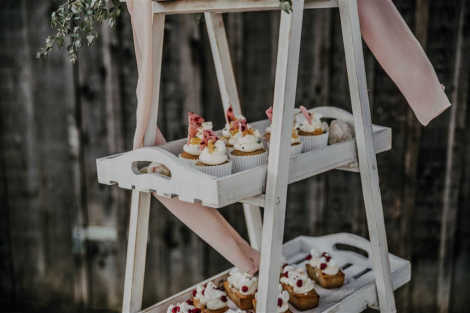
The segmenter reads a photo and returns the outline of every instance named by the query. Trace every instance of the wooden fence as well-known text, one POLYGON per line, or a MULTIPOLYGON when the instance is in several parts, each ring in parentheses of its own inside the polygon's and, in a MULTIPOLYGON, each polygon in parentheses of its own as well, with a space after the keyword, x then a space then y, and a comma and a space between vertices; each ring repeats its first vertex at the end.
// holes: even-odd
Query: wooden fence
MULTIPOLYGON (((129 19, 126 12, 115 30, 103 28, 98 46, 83 49, 78 65, 70 65, 62 53, 54 53, 45 61, 37 61, 33 56, 49 32, 48 17, 57 1, 2 0, 0 5, 0 216, 0 298, 4 312, 73 312, 83 310, 119 311, 122 293, 129 206, 129 192, 97 184, 95 162, 97 157, 130 149, 134 128, 136 71, 129 19), (91 226, 99 226, 92 239, 83 241, 83 230, 91 226)), ((378 157, 390 250, 394 253, 411 260, 413 265, 413 281, 396 293, 400 312, 468 312, 469 302, 467 284, 470 279, 470 147, 470 135, 465 131, 470 115, 468 94, 470 61, 470 21, 467 0, 396 0, 396 4, 426 49, 454 104, 453 109, 424 129, 420 126, 397 89, 366 50, 366 64, 374 122, 393 128, 393 150, 378 157)), ((193 17, 170 16, 166 27, 162 84, 160 126, 169 140, 185 136, 185 112, 198 112, 221 128, 224 122, 207 36, 203 24, 197 24, 193 17)), ((152 207, 144 303, 148 305, 229 266, 226 262, 156 202, 152 207)), ((358 174, 333 172, 292 185, 289 190, 285 240, 301 234, 314 235, 346 231, 368 236, 358 174)), ((250 121, 260 119, 272 101, 276 43, 279 21, 279 13, 249 13, 228 15, 226 22, 243 108, 250 121)), ((307 106, 330 105, 350 109, 338 13, 332 10, 305 13, 297 102, 307 106)), ((221 211, 246 236, 241 208, 235 205, 221 211)))

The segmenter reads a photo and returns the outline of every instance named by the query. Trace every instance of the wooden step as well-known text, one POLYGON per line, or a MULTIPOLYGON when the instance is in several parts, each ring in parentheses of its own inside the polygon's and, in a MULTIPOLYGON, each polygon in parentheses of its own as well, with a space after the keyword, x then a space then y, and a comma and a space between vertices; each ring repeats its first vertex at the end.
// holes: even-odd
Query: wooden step
MULTIPOLYGON (((304 266, 304 259, 312 248, 321 251, 326 251, 330 253, 337 264, 341 266, 346 276, 344 285, 337 289, 325 289, 316 285, 315 289, 320 296, 319 306, 313 310, 303 311, 305 313, 349 313, 360 312, 369 307, 374 307, 378 306, 375 282, 375 277, 370 260, 367 256, 370 252, 370 243, 365 239, 355 235, 346 233, 340 233, 319 237, 300 236, 288 242, 283 245, 283 254, 290 265, 304 266)), ((389 253, 394 290, 411 280, 411 267, 410 262, 389 253)), ((195 285, 144 310, 140 313, 166 313, 169 305, 187 300, 191 297, 191 292, 198 285, 195 285)), ((229 271, 227 270, 200 283, 211 281, 218 283, 226 277, 229 271)), ((290 309, 292 313, 301 313, 291 306, 290 309)), ((228 305, 234 307, 233 302, 228 305)))

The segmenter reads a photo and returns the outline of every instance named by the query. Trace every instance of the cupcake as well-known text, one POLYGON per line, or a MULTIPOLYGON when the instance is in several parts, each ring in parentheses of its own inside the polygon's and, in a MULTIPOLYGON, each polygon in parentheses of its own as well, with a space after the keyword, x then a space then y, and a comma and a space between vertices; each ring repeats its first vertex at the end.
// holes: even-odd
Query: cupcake
POLYGON ((209 175, 214 176, 220 177, 230 175, 232 171, 232 162, 228 159, 226 147, 224 142, 217 137, 213 131, 209 130, 203 130, 203 138, 200 145, 201 147, 201 151, 197 161, 195 165, 201 171, 209 175))
POLYGON ((239 134, 239 121, 242 120, 247 120, 241 115, 235 115, 235 114, 231 105, 227 110, 226 115, 226 124, 223 130, 222 131, 223 140, 225 141, 227 148, 232 149, 236 140, 236 139, 239 134))
POLYGON ((297 114, 296 119, 296 128, 300 137, 300 139, 303 144, 302 152, 306 152, 326 147, 328 143, 328 124, 321 121, 321 115, 317 114, 307 111, 305 107, 300 106, 301 113, 297 114))
POLYGON ((314 282, 309 277, 304 269, 298 268, 288 265, 283 268, 281 275, 280 282, 284 290, 286 290, 289 294, 289 301, 296 309, 301 310, 308 310, 318 306, 319 301, 319 297, 314 288, 314 282))
MULTIPOLYGON (((302 147, 303 145, 298 134, 298 132, 294 125, 293 130, 292 128, 291 143, 291 157, 296 155, 302 152, 302 147)), ((264 137, 269 147, 270 138, 271 134, 271 126, 268 126, 265 130, 265 132, 264 137)), ((272 121, 272 113, 273 111, 272 106, 266 110, 266 114, 271 123, 272 121)))
POLYGON ((257 277, 241 271, 237 268, 233 268, 229 273, 227 278, 223 284, 225 290, 229 298, 241 309, 245 310, 249 310, 253 308, 253 300, 257 291, 258 281, 257 277))
POLYGON ((209 282, 206 284, 197 286, 197 287, 193 292, 193 296, 192 300, 195 307, 201 309, 205 313, 222 313, 227 311, 228 307, 227 305, 228 301, 227 294, 222 290, 216 287, 213 282, 209 282))
POLYGON ((249 128, 245 120, 239 120, 239 131, 240 133, 236 138, 232 152, 230 153, 230 157, 233 163, 233 172, 235 173, 267 163, 268 154, 265 148, 259 131, 249 128))
POLYGON ((310 253, 307 257, 306 268, 308 274, 311 279, 315 280, 318 284, 324 288, 328 289, 337 288, 341 287, 344 283, 345 279, 345 275, 334 261, 329 253, 325 252, 320 253, 316 250, 312 249, 310 253))
POLYGON ((201 151, 200 145, 202 141, 202 136, 203 126, 212 128, 212 123, 205 123, 202 117, 192 112, 188 112, 188 136, 186 144, 183 147, 183 151, 179 154, 179 158, 189 162, 189 163, 193 164, 197 161, 201 151))

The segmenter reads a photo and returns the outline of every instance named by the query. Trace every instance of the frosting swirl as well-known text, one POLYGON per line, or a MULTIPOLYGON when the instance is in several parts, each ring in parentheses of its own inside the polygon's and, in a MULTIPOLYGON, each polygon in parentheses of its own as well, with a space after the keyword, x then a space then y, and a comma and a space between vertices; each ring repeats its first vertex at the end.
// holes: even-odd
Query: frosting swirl
POLYGON ((288 265, 289 266, 285 266, 282 272, 281 279, 280 278, 281 283, 287 284, 292 287, 295 293, 300 294, 306 294, 314 288, 314 284, 312 280, 308 276, 305 270, 300 268, 296 268, 288 265))
POLYGON ((243 295, 250 295, 255 293, 257 289, 257 284, 258 282, 257 277, 252 276, 245 272, 241 272, 238 268, 233 268, 230 272, 227 280, 231 287, 235 289, 243 295))
POLYGON ((334 261, 333 261, 331 256, 326 252, 321 253, 316 250, 317 249, 312 249, 310 253, 308 262, 312 267, 320 269, 322 272, 328 275, 335 275, 339 272, 339 268, 334 261))
POLYGON ((237 137, 234 144, 234 149, 239 151, 246 152, 252 152, 260 149, 264 149, 264 147, 260 134, 258 130, 248 129, 250 130, 246 131, 237 137))
POLYGON ((295 127, 300 130, 304 132, 307 132, 312 133, 316 131, 322 131, 322 133, 327 131, 329 129, 328 128, 327 124, 322 122, 321 119, 322 116, 319 114, 314 114, 310 111, 309 113, 311 117, 311 121, 310 121, 306 118, 304 114, 301 113, 297 114, 295 121, 295 127))
POLYGON ((218 165, 226 162, 228 159, 225 143, 218 139, 215 143, 209 142, 207 146, 202 150, 199 156, 199 160, 203 163, 209 165, 218 165))

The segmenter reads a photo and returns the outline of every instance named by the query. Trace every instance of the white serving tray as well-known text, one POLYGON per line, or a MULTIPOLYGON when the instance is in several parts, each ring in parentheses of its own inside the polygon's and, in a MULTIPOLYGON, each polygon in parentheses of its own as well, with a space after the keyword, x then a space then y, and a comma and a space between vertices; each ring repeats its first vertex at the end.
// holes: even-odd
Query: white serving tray
MULTIPOLYGON (((186 139, 181 139, 156 147, 147 147, 123 153, 97 159, 97 174, 99 183, 118 186, 127 189, 135 189, 142 192, 155 192, 159 195, 172 198, 177 197, 183 201, 194 203, 198 202, 211 207, 218 208, 264 193, 267 169, 266 165, 261 166, 224 177, 218 178, 203 173, 178 159, 177 155, 181 152, 186 139), (171 178, 155 174, 140 174, 137 168, 137 161, 147 161, 161 163, 168 167, 171 172, 171 178)), ((290 159, 289 184, 330 170, 343 168, 349 164, 356 161, 356 145, 354 139, 346 142, 330 145, 323 149, 300 154, 290 159)), ((373 125, 375 149, 377 153, 391 149, 391 128, 373 125)), ((326 118, 340 119, 352 124, 352 116, 349 112, 331 107, 317 107, 313 111, 321 114, 326 118)), ((250 124, 262 132, 269 124, 268 119, 250 124)))
MULTIPOLYGON (((315 289, 320 297, 319 306, 314 309, 306 311, 299 311, 290 306, 291 313, 347 313, 360 312, 369 307, 378 307, 375 283, 375 276, 369 258, 355 251, 360 250, 366 255, 370 252, 370 242, 363 238, 349 233, 339 233, 320 237, 314 237, 300 236, 284 244, 283 249, 283 254, 289 264, 299 266, 304 266, 304 259, 312 248, 330 253, 337 264, 342 267, 345 274, 345 283, 342 287, 335 289, 325 289, 315 284, 315 289)), ((393 286, 395 290, 411 280, 411 266, 410 262, 389 253, 393 286)), ((192 290, 198 285, 195 285, 183 291, 144 310, 140 313, 165 313, 170 304, 182 302, 190 298, 192 290)), ((229 269, 203 282, 213 281, 217 284, 227 276, 229 269)), ((234 307, 233 302, 228 305, 234 307)))

